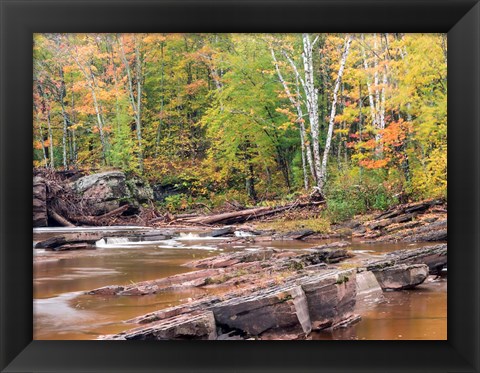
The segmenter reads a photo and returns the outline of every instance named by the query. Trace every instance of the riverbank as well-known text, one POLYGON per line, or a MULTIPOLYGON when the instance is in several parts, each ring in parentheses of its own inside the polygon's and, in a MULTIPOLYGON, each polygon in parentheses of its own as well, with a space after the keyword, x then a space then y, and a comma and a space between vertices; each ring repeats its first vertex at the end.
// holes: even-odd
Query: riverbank
MULTIPOLYGON (((101 327, 95 338, 112 339, 304 339, 325 338, 324 332, 351 338, 337 331, 352 328, 369 310, 358 305, 371 303, 379 305, 386 301, 384 291, 408 292, 420 286, 435 286, 434 276, 445 275, 447 229, 447 204, 439 199, 399 205, 386 211, 361 215, 338 224, 318 225, 318 213, 323 207, 322 203, 306 203, 267 208, 182 217, 156 218, 144 226, 137 225, 119 215, 114 219, 130 226, 34 228, 34 268, 55 268, 66 263, 102 263, 102 265, 65 274, 66 278, 84 285, 72 289, 74 293, 49 294, 76 306, 101 302, 135 305, 153 302, 142 315, 140 310, 126 314, 113 329, 101 327), (138 274, 123 278, 116 267, 104 270, 104 263, 109 260, 116 261, 120 252, 127 257, 135 253, 133 265, 138 274), (148 260, 153 270, 157 265, 166 270, 141 273, 148 269, 135 264, 148 260), (395 253, 375 253, 374 247, 390 247, 395 253), (106 277, 100 283, 89 280, 89 276, 95 276, 98 268, 98 275, 106 277), (238 223, 227 225, 220 224, 232 219, 238 223), (188 250, 189 255, 177 255, 182 250, 188 250), (173 264, 176 270, 168 270, 173 264)), ((62 280, 47 277, 47 282, 62 280)), ((49 303, 38 298, 37 304, 49 303)))

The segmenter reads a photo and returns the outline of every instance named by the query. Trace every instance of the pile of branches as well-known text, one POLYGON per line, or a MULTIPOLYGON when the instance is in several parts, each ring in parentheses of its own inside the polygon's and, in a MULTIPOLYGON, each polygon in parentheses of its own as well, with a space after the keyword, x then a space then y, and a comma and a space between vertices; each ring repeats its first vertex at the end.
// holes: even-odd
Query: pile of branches
POLYGON ((94 215, 88 203, 72 189, 71 183, 83 175, 83 172, 71 170, 67 171, 56 171, 48 169, 34 169, 33 176, 37 176, 41 177, 46 187, 46 208, 48 217, 62 226, 72 227, 78 225, 100 226, 105 225, 144 224, 158 215, 153 207, 148 209, 141 209, 139 213, 135 215, 127 216, 122 215, 131 207, 127 204, 123 205, 114 210, 101 215, 94 215))

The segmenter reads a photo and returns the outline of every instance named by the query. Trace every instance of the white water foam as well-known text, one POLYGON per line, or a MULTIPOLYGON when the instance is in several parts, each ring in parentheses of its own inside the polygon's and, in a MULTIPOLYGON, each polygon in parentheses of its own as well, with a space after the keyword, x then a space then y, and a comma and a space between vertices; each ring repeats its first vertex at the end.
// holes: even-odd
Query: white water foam
POLYGON ((197 233, 191 232, 187 233, 180 233, 176 240, 183 241, 188 241, 207 240, 225 240, 229 238, 230 237, 217 237, 205 236, 201 236, 197 233))
POLYGON ((251 232, 243 231, 235 231, 234 234, 236 237, 249 237, 254 236, 251 232))
POLYGON ((146 241, 129 241, 129 239, 125 237, 116 237, 114 238, 110 238, 102 239, 96 242, 96 247, 105 249, 106 248, 128 248, 145 247, 149 247, 170 248, 183 247, 183 245, 175 240, 168 240, 146 241))

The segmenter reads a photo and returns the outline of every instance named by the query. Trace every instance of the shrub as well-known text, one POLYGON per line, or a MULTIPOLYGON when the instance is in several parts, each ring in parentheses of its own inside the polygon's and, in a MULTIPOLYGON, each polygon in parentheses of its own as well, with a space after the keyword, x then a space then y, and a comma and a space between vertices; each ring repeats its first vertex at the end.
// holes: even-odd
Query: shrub
POLYGON ((398 202, 394 195, 396 189, 392 186, 396 183, 389 182, 384 170, 363 170, 357 167, 347 171, 341 171, 336 174, 332 173, 325 192, 327 203, 327 208, 325 213, 333 223, 343 221, 351 218, 355 215, 367 212, 371 210, 383 210, 398 202))

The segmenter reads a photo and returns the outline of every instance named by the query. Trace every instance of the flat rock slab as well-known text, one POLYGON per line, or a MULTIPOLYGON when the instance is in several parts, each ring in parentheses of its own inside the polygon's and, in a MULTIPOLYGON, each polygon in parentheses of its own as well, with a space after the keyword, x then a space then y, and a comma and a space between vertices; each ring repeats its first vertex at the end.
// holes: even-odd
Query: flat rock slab
POLYGON ((235 298, 225 301, 215 305, 211 308, 217 322, 223 329, 232 330, 239 330, 253 336, 259 336, 267 331, 270 333, 278 331, 284 333, 294 333, 300 335, 307 335, 311 330, 311 326, 305 294, 300 286, 293 286, 282 286, 262 291, 257 292, 248 296, 235 298))
POLYGON ((191 314, 195 312, 210 308, 214 304, 221 302, 220 298, 213 296, 198 300, 188 303, 170 307, 153 312, 130 319, 126 321, 126 323, 135 324, 147 324, 158 321, 167 319, 184 314, 191 314))
POLYGON ((437 245, 428 246, 417 249, 397 251, 387 254, 383 259, 369 262, 364 266, 368 270, 375 271, 398 264, 427 264, 431 275, 438 275, 447 264, 447 244, 439 244, 437 245))
POLYGON ((98 232, 91 233, 89 232, 81 232, 68 234, 52 237, 42 241, 38 242, 35 246, 35 248, 49 249, 55 249, 55 248, 66 244, 83 243, 93 244, 97 241, 102 238, 102 233, 98 232))
POLYGON ((96 248, 97 247, 93 244, 87 243, 75 243, 71 244, 67 244, 56 247, 52 250, 56 251, 60 251, 77 250, 95 250, 96 248))
POLYGON ((187 263, 184 266, 196 268, 222 268, 229 267, 236 264, 241 263, 246 263, 258 261, 264 261, 272 258, 274 251, 271 249, 259 249, 261 250, 249 251, 243 251, 235 253, 229 254, 224 254, 217 256, 187 263))
POLYGON ((223 269, 205 269, 192 272, 188 272, 159 279, 158 280, 146 281, 124 286, 120 285, 112 285, 94 289, 86 293, 89 295, 103 295, 138 296, 150 294, 154 294, 160 291, 174 288, 206 285, 207 279, 223 273, 223 269))
POLYGON ((186 314, 177 316, 167 319, 151 323, 146 327, 142 327, 114 335, 109 335, 98 338, 105 340, 213 340, 217 338, 215 319, 211 311, 204 311, 196 314, 186 314))
POLYGON ((425 264, 401 264, 381 269, 373 272, 383 290, 401 290, 414 288, 424 282, 429 273, 429 267, 425 264))

